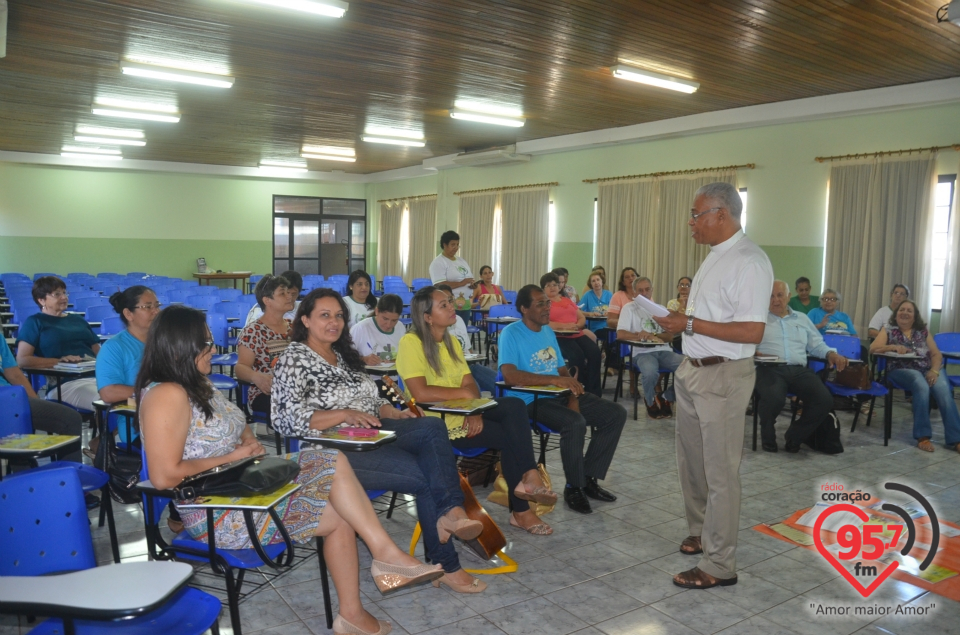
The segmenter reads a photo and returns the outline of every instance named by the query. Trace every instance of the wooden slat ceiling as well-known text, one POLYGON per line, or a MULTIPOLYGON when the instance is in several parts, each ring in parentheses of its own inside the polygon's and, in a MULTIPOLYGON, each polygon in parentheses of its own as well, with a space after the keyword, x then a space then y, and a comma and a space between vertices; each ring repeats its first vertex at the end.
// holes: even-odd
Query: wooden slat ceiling
POLYGON ((0 60, 0 150, 57 154, 79 124, 135 126, 140 124, 94 116, 89 111, 95 96, 177 102, 183 117, 178 124, 146 123, 147 147, 123 149, 126 158, 255 167, 261 159, 297 158, 302 144, 356 146, 356 164, 310 161, 311 169, 367 173, 419 164, 425 158, 521 141, 647 122, 729 108, 960 76, 960 27, 936 23, 935 10, 945 0, 697 0, 603 1, 507 0, 353 0, 343 20, 255 6, 235 0, 10 0, 7 57, 0 60), (122 76, 118 66, 120 59, 205 63, 237 77, 233 89, 222 90, 122 76), (447 114, 457 97, 520 104, 528 120, 523 128, 515 129, 454 120, 447 114), (700 91, 688 96, 612 78, 609 66, 628 61, 700 81, 700 91), (366 125, 422 128, 428 145, 421 149, 374 145, 358 140, 366 125))

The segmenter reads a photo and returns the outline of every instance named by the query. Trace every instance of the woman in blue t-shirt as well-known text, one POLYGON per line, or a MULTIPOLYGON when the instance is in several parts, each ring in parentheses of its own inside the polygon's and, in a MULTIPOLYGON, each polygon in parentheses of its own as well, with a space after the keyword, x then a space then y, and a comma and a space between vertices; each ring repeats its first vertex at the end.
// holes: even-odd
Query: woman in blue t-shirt
MULTIPOLYGON (((605 314, 612 298, 612 293, 608 290, 604 288, 604 283, 602 275, 598 272, 594 272, 589 276, 588 283, 590 290, 585 292, 582 297, 578 306, 584 313, 594 313, 605 314)), ((587 319, 587 327, 595 333, 607 327, 605 319, 587 319)))
POLYGON ((856 336, 857 333, 850 316, 838 309, 841 298, 840 294, 832 289, 824 289, 819 299, 820 307, 810 310, 807 315, 821 334, 832 333, 856 336))
MULTIPOLYGON (((100 340, 82 316, 66 313, 68 298, 65 282, 53 276, 44 276, 35 281, 32 290, 32 297, 42 311, 27 318, 19 328, 17 340, 17 362, 20 367, 49 369, 62 362, 76 362, 96 357, 100 349, 100 340)), ((92 402, 99 398, 95 378, 85 378, 66 381, 61 384, 61 401, 77 408, 93 411, 92 402)), ((47 393, 47 399, 57 399, 57 391, 52 390, 47 393)))

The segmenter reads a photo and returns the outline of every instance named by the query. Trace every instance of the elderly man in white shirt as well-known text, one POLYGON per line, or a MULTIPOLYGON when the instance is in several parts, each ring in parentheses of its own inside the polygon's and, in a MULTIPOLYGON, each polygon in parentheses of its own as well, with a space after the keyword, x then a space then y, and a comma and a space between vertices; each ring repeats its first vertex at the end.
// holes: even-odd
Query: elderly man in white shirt
POLYGON ((832 410, 833 400, 831 394, 822 381, 807 365, 807 355, 826 359, 828 364, 842 371, 849 361, 826 344, 816 327, 805 314, 792 310, 788 305, 791 296, 789 286, 778 279, 773 285, 768 316, 763 338, 757 348, 757 354, 777 356, 782 365, 761 366, 756 373, 756 389, 759 395, 758 411, 763 450, 777 453, 778 448, 774 426, 788 392, 797 395, 803 405, 803 413, 785 432, 786 452, 798 453, 801 443, 808 439, 823 422, 832 410))
POLYGON ((743 205, 736 188, 728 183, 711 183, 697 190, 689 224, 694 241, 712 247, 694 278, 685 315, 674 311, 656 321, 668 332, 683 332, 683 350, 687 358, 675 373, 677 404, 677 463, 689 534, 680 547, 681 554, 702 554, 697 566, 674 576, 673 583, 684 588, 702 589, 736 584, 736 547, 739 528, 741 493, 739 474, 746 418, 744 414, 755 384, 754 356, 756 345, 762 340, 774 276, 768 256, 743 233, 740 221, 743 205))
MULTIPOLYGON (((645 403, 649 419, 660 419, 672 416, 671 403, 675 401, 675 388, 671 385, 661 397, 655 394, 661 370, 674 372, 685 358, 675 352, 671 345, 673 334, 665 331, 653 320, 653 316, 635 300, 623 305, 617 327, 617 338, 621 340, 645 341, 663 344, 659 346, 637 347, 632 349, 634 366, 640 371, 645 403)), ((634 279, 633 286, 638 295, 651 300, 653 293, 652 282, 646 276, 634 279)))
POLYGON ((890 319, 903 301, 909 299, 910 293, 909 289, 906 285, 898 283, 894 285, 891 293, 889 306, 884 306, 877 310, 877 311, 871 319, 868 326, 868 336, 871 338, 876 338, 881 330, 888 324, 890 319))

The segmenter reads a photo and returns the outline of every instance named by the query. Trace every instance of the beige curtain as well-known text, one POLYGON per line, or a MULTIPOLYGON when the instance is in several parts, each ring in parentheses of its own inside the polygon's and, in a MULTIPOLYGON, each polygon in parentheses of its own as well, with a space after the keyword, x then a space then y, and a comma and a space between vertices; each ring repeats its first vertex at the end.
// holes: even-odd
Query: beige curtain
MULTIPOLYGON (((948 252, 946 265, 940 326, 940 332, 955 332, 960 331, 960 214, 958 214, 958 203, 960 203, 960 189, 955 183, 954 190, 954 197, 949 227, 948 252)), ((960 175, 960 165, 956 173, 960 175)))
POLYGON ((502 247, 500 281, 505 289, 516 290, 527 284, 537 284, 541 275, 548 272, 549 211, 549 188, 543 188, 502 192, 501 197, 502 247))
POLYGON ((381 281, 385 275, 402 275, 400 249, 402 213, 406 203, 402 201, 390 201, 381 203, 378 239, 377 266, 377 276, 381 281))
MULTIPOLYGON (((461 237, 459 254, 470 266, 475 278, 479 280, 479 269, 484 265, 495 266, 492 260, 494 237, 494 216, 500 200, 500 192, 489 192, 485 193, 467 194, 460 195, 459 210, 459 233, 461 237)), ((431 252, 435 256, 437 247, 431 252)))
POLYGON ((437 201, 436 197, 409 199, 409 249, 406 269, 403 273, 404 279, 409 285, 413 278, 429 278, 429 266, 437 252, 436 225, 436 213, 437 201))
POLYGON ((721 181, 736 185, 736 171, 699 173, 688 177, 653 177, 630 181, 614 181, 600 184, 598 195, 597 244, 597 261, 607 269, 609 289, 616 291, 620 271, 625 267, 635 267, 641 275, 651 279, 654 289, 654 299, 662 303, 675 296, 676 281, 683 275, 692 277, 708 253, 708 247, 698 245, 691 239, 687 223, 696 190, 705 184, 721 181))
POLYGON ((890 291, 894 284, 903 283, 910 287, 912 297, 924 317, 929 315, 930 268, 928 258, 931 246, 936 174, 936 154, 926 153, 917 158, 879 158, 869 162, 834 165, 831 170, 828 208, 825 286, 839 291, 843 296, 842 310, 850 315, 859 333, 866 334, 868 322, 877 309, 887 303, 890 291))

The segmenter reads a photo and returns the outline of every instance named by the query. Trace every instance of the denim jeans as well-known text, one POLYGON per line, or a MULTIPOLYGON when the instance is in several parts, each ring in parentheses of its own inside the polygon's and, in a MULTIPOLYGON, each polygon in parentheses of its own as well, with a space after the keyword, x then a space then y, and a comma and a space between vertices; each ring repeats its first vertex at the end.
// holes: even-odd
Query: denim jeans
POLYGON ((478 363, 468 365, 478 387, 481 392, 487 391, 492 395, 496 395, 496 381, 497 371, 478 363))
POLYGON ((945 443, 949 448, 960 442, 960 416, 945 374, 941 373, 932 387, 927 382, 923 374, 919 371, 911 369, 897 369, 889 372, 889 378, 902 388, 912 393, 912 406, 914 418, 913 435, 915 439, 932 437, 932 430, 929 407, 930 396, 932 392, 940 411, 944 425, 945 443))
MULTIPOLYGON (((633 362, 641 374, 641 379, 645 401, 648 406, 653 406, 660 369, 674 371, 678 368, 684 357, 670 350, 655 350, 634 355, 633 362)), ((672 402, 676 401, 673 383, 664 393, 664 399, 672 402)))
POLYGON ((381 419, 382 429, 396 431, 396 441, 369 452, 348 453, 348 459, 360 483, 365 489, 394 491, 415 496, 418 517, 422 530, 425 550, 432 561, 440 563, 446 572, 451 573, 461 568, 453 541, 441 546, 436 526, 438 518, 454 507, 463 505, 464 501, 454 457, 445 424, 437 416, 412 419, 381 419))

